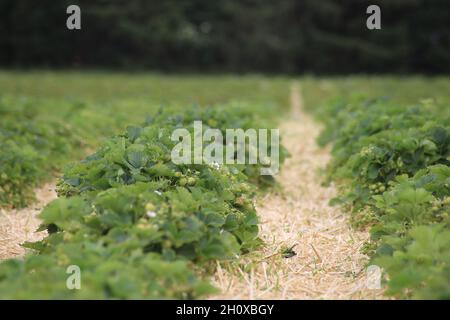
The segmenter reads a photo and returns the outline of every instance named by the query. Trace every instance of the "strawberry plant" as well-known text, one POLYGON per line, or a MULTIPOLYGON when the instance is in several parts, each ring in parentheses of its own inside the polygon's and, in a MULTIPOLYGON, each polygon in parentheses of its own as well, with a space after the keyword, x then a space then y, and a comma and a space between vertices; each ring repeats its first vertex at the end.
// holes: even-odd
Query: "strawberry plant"
POLYGON ((170 138, 172 130, 184 126, 188 127, 193 120, 206 120, 222 129, 242 126, 244 129, 261 125, 247 109, 188 110, 182 115, 160 113, 148 119, 143 126, 129 126, 123 134, 111 138, 93 154, 65 171, 58 188, 59 198, 44 209, 40 216, 43 221, 42 228, 49 232, 49 236, 41 241, 25 245, 39 252, 21 261, 11 261, 0 265, 0 297, 91 298, 198 298, 214 289, 202 279, 214 260, 232 259, 259 246, 262 242, 258 237, 258 220, 253 203, 255 191, 253 181, 257 181, 257 171, 249 165, 174 165, 169 154, 175 144, 170 138), (86 288, 72 291, 65 289, 64 271, 70 265, 80 266, 86 288), (55 274, 51 282, 47 273, 55 274))

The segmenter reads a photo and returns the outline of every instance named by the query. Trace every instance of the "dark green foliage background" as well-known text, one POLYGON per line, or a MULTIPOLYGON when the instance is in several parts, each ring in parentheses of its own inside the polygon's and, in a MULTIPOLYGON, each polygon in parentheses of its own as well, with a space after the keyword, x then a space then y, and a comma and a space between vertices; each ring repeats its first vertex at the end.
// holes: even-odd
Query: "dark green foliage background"
POLYGON ((8 67, 94 67, 140 69, 144 68, 171 71, 217 71, 242 72, 251 71, 295 73, 302 72, 330 73, 371 72, 405 73, 409 72, 446 73, 450 71, 449 39, 450 29, 450 12, 447 0, 381 0, 377 1, 361 0, 285 0, 281 1, 261 0, 167 0, 163 1, 149 0, 68 0, 58 1, 0 0, 0 65, 8 67), (66 9, 69 4, 78 4, 82 11, 82 31, 69 31, 66 27, 66 9), (371 4, 379 4, 382 11, 382 30, 371 31, 366 28, 366 7, 371 4))

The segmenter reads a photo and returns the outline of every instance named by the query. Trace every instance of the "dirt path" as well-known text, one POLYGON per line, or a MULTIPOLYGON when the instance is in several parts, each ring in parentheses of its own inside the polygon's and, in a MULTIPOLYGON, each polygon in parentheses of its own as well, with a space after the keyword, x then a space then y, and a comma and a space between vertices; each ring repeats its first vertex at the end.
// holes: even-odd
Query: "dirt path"
POLYGON ((347 216, 337 209, 328 206, 328 201, 336 195, 335 187, 321 187, 321 178, 318 173, 330 159, 329 150, 320 149, 314 141, 322 128, 302 111, 302 99, 299 84, 293 84, 291 91, 292 116, 280 126, 283 143, 291 153, 291 157, 284 165, 280 174, 277 178, 282 187, 282 191, 270 194, 258 201, 257 209, 261 219, 261 236, 267 245, 261 252, 254 253, 237 264, 219 264, 214 280, 215 285, 221 289, 222 293, 211 298, 216 299, 370 299, 383 297, 381 291, 367 288, 366 264, 369 259, 359 252, 368 236, 366 232, 358 232, 350 228, 347 216), (296 255, 285 259, 280 253, 283 249, 294 246, 296 255))
POLYGON ((36 197, 37 201, 29 207, 23 209, 7 211, 0 209, 0 260, 23 256, 27 250, 20 245, 20 244, 27 241, 37 241, 46 236, 47 232, 34 232, 40 226, 40 221, 37 216, 46 205, 53 200, 56 199, 55 184, 49 183, 36 190, 36 197))

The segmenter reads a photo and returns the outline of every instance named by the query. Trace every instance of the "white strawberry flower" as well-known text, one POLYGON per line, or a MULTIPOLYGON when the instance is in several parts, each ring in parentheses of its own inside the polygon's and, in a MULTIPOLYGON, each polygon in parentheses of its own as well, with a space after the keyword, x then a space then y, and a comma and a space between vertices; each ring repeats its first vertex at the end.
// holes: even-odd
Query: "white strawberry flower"
POLYGON ((156 212, 154 211, 147 211, 146 214, 148 218, 152 218, 156 217, 156 212))

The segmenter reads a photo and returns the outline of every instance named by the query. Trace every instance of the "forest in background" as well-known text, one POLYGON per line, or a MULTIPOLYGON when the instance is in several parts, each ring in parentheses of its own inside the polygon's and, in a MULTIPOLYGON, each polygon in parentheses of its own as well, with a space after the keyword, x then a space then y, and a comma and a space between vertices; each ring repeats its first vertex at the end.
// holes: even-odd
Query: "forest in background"
POLYGON ((348 73, 411 73, 444 74, 450 71, 449 39, 450 29, 450 12, 447 0, 348 0, 344 2, 337 0, 218 0, 214 1, 194 0, 112 0, 64 0, 58 1, 0 0, 0 66, 8 68, 94 68, 180 72, 241 72, 337 74, 348 73), (382 30, 368 30, 366 26, 366 7, 374 3, 381 6, 382 30), (74 31, 66 29, 66 9, 72 3, 81 7, 82 30, 74 31))

